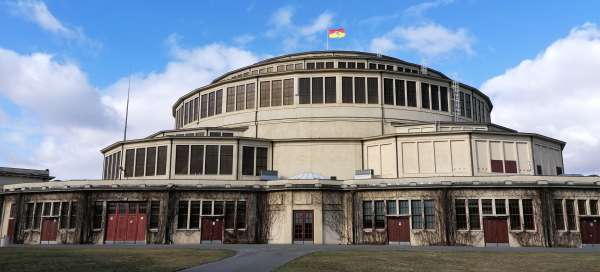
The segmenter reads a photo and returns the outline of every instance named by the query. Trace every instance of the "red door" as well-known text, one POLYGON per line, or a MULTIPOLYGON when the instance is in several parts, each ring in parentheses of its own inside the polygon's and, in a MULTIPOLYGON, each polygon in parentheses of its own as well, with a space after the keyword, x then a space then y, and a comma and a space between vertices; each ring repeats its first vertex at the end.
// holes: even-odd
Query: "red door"
POLYGON ((42 219, 41 242, 43 243, 56 242, 57 238, 58 228, 58 218, 54 217, 46 217, 42 219))
POLYGON ((108 242, 113 242, 116 240, 117 218, 117 203, 108 203, 107 219, 106 234, 106 239, 104 239, 108 242))
POLYGON ((222 242, 223 232, 223 222, 222 218, 214 217, 203 217, 201 225, 201 240, 204 242, 222 242))
POLYGON ((508 227, 506 218, 487 217, 483 219, 484 233, 484 240, 487 246, 488 245, 508 244, 508 227))
POLYGON ((580 224, 581 236, 582 244, 600 244, 600 218, 587 217, 581 217, 580 220, 580 224))
POLYGON ((410 234, 409 217, 388 217, 387 229, 388 231, 388 241, 391 243, 410 243, 410 234))
POLYGON ((130 242, 135 242, 137 238, 138 224, 137 226, 138 221, 137 210, 137 203, 129 203, 128 206, 128 212, 126 216, 127 220, 126 225, 127 225, 126 236, 125 241, 130 242))
POLYGON ((128 219, 127 210, 128 206, 127 203, 119 203, 118 205, 117 218, 116 216, 117 224, 115 241, 119 241, 122 242, 127 241, 127 231, 128 225, 127 223, 128 219))
POLYGON ((145 203, 108 203, 108 209, 106 231, 106 237, 105 241, 109 243, 116 243, 121 242, 136 243, 145 242, 146 226, 147 218, 146 214, 145 203))
POLYGON ((313 211, 293 211, 293 222, 294 230, 293 242, 302 244, 307 243, 313 243, 313 211))

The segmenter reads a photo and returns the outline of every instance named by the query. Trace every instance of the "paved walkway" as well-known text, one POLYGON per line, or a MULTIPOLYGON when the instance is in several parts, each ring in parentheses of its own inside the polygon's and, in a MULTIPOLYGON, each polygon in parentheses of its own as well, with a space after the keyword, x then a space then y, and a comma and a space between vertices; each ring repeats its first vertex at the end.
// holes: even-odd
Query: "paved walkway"
POLYGON ((520 248, 498 247, 484 247, 486 248, 477 247, 441 246, 414 247, 408 246, 366 245, 253 245, 234 244, 230 245, 201 245, 200 248, 209 249, 226 249, 236 251, 237 255, 212 263, 210 263, 184 270, 185 272, 208 271, 234 271, 255 272, 271 271, 284 264, 304 255, 318 251, 335 251, 358 250, 378 251, 389 250, 424 251, 481 251, 502 252, 506 251, 521 252, 600 252, 600 247, 574 248, 550 248, 534 247, 520 248))

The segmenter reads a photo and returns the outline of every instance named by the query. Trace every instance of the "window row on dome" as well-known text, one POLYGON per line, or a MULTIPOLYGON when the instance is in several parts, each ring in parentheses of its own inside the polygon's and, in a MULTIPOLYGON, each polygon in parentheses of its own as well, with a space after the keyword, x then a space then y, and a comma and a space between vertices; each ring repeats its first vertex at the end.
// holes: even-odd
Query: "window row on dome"
MULTIPOLYGON (((163 146, 158 146, 126 149, 125 154, 124 177, 132 177, 155 176, 166 175, 167 155, 167 145, 163 146)), ((119 178, 118 174, 113 179, 117 179, 119 178)))
POLYGON ((473 95, 464 92, 460 92, 459 97, 458 109, 457 110, 459 115, 466 118, 471 119, 476 122, 488 122, 487 113, 487 107, 486 103, 481 100, 473 95))
POLYGON ((175 175, 232 175, 233 155, 233 145, 175 145, 175 175))

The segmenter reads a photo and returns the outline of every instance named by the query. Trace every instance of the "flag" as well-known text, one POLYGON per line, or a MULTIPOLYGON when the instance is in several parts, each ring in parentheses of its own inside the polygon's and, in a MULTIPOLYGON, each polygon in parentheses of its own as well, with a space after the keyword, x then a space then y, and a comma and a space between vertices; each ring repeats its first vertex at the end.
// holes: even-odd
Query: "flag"
POLYGON ((340 28, 338 29, 329 29, 328 32, 328 38, 335 39, 340 38, 344 38, 346 34, 344 28, 340 28))

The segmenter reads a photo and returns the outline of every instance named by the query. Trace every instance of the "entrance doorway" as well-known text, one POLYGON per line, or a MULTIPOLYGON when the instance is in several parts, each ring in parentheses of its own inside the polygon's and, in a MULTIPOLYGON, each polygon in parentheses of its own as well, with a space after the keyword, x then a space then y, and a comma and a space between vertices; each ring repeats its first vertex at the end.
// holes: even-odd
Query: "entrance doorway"
POLYGON ((580 217, 580 224, 581 236, 582 244, 600 244, 600 218, 596 217, 580 217))
POLYGON ((146 203, 124 202, 110 202, 108 205, 106 235, 105 243, 145 243, 146 237, 147 212, 146 203))
POLYGON ((313 244, 313 211, 293 211, 293 244, 313 244))
POLYGON ((388 244, 395 244, 410 245, 410 232, 409 217, 388 217, 387 222, 388 244))
POLYGON ((46 244, 55 243, 57 242, 58 228, 58 218, 56 217, 43 217, 42 220, 42 224, 41 235, 40 240, 42 244, 46 244))
POLYGON ((508 230, 507 219, 504 217, 483 217, 484 236, 485 246, 509 246, 508 234, 508 230))
POLYGON ((223 222, 223 218, 219 217, 203 217, 201 222, 201 243, 222 243, 223 237, 224 228, 223 222))

